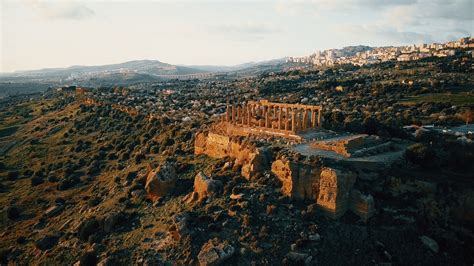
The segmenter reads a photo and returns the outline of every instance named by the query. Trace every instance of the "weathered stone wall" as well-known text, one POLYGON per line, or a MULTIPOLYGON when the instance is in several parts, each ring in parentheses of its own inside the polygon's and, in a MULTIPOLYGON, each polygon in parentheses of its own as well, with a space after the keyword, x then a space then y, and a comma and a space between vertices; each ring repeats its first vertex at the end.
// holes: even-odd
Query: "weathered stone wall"
POLYGON ((320 166, 315 163, 295 162, 285 159, 278 159, 272 163, 271 170, 282 183, 281 193, 293 199, 303 200, 307 199, 314 200, 319 192, 319 181, 321 169, 320 166))
POLYGON ((344 214, 348 209, 352 210, 363 219, 369 219, 373 212, 373 202, 363 196, 356 193, 351 198, 351 191, 356 180, 356 176, 354 172, 325 167, 323 168, 317 163, 297 162, 286 159, 278 159, 272 163, 272 171, 282 183, 281 193, 288 196, 292 199, 299 200, 312 200, 316 201, 318 207, 328 216, 334 218, 338 218, 344 214))
POLYGON ((333 218, 338 218, 344 214, 349 207, 351 190, 356 180, 356 176, 354 172, 344 171, 337 169, 326 167, 322 169, 320 177, 320 186, 319 184, 320 191, 316 201, 319 208, 324 211, 329 216, 333 218))
POLYGON ((204 154, 214 158, 219 158, 230 157, 235 159, 235 164, 243 166, 242 167, 241 175, 250 180, 258 173, 261 173, 269 168, 269 164, 266 151, 264 148, 257 148, 247 143, 243 143, 239 137, 230 138, 229 136, 213 133, 200 133, 196 136, 195 143, 195 155, 204 154))

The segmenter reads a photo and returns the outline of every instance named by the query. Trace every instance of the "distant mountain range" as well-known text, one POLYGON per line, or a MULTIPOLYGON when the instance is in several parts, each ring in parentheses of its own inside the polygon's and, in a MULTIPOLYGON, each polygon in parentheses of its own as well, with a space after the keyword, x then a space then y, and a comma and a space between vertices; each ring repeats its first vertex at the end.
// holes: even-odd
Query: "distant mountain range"
POLYGON ((205 65, 201 66, 197 65, 190 66, 182 65, 174 65, 161 62, 157 60, 138 60, 115 64, 95 66, 73 66, 65 68, 52 68, 24 71, 18 71, 11 73, 0 73, 0 78, 28 78, 51 79, 78 79, 101 78, 109 76, 126 75, 130 76, 137 75, 147 75, 164 78, 171 76, 195 74, 202 74, 214 72, 229 72, 236 71, 261 65, 272 65, 285 62, 285 58, 260 62, 253 62, 232 66, 219 66, 205 65))
POLYGON ((286 64, 286 58, 259 62, 253 62, 232 66, 211 66, 213 65, 199 66, 174 65, 154 60, 138 60, 115 64, 95 66, 73 66, 65 68, 52 68, 24 71, 18 71, 11 73, 0 73, 0 99, 4 96, 44 91, 49 87, 69 85, 76 85, 90 87, 124 85, 128 85, 146 82, 157 82, 170 79, 205 78, 213 78, 218 73, 220 77, 235 78, 245 76, 252 76, 260 74, 264 72, 279 71, 283 70, 286 64))
POLYGON ((137 60, 116 64, 93 66, 73 66, 65 68, 53 68, 25 71, 19 71, 11 73, 3 73, 2 76, 19 77, 36 77, 75 78, 99 76, 103 76, 117 74, 142 74, 159 76, 160 75, 180 75, 193 74, 207 72, 207 71, 184 66, 177 66, 161 62, 157 60, 137 60))

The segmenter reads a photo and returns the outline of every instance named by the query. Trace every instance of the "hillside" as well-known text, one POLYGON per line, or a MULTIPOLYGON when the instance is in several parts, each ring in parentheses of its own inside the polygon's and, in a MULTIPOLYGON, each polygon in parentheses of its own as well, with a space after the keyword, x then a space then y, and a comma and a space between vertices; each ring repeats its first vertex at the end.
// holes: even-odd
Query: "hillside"
MULTIPOLYGON (((160 265, 161 264, 195 265, 208 258, 218 260, 222 265, 372 265, 372 264, 431 265, 433 264, 471 265, 474 239, 473 236, 473 134, 445 134, 432 128, 418 128, 414 134, 406 130, 405 126, 433 124, 437 129, 456 129, 466 123, 464 114, 474 106, 471 55, 360 67, 337 66, 320 70, 302 70, 261 75, 243 79, 224 79, 211 82, 196 79, 147 84, 137 89, 133 86, 90 88, 82 92, 74 90, 55 91, 35 98, 15 96, 4 100, 0 106, 0 264, 160 265), (297 153, 292 140, 274 136, 220 136, 213 139, 230 139, 232 146, 245 160, 230 157, 216 158, 195 152, 201 148, 203 132, 210 131, 220 121, 216 116, 225 112, 229 96, 248 100, 268 99, 271 102, 317 105, 324 103, 321 133, 369 135, 390 144, 402 140, 411 146, 391 165, 344 165, 327 158, 297 153), (337 219, 326 216, 313 194, 296 191, 303 199, 286 194, 286 180, 282 181, 272 163, 288 159, 295 167, 288 174, 301 187, 314 189, 313 182, 308 182, 322 168, 338 168, 347 177, 355 178, 354 189, 372 199, 371 216, 364 218, 350 210, 337 219), (174 176, 175 183, 156 199, 149 184, 157 179, 155 170, 171 164, 176 170, 160 177, 174 176), (204 257, 209 247, 226 248, 230 256, 204 257), (198 177, 207 176, 213 185, 199 191, 198 177), (254 167, 245 168, 246 156, 260 154, 262 160, 252 160, 254 167), (259 170, 247 178, 245 169, 259 170)), ((326 190, 344 198, 341 188, 328 186, 326 190)), ((319 182, 318 193, 326 182, 319 182)))

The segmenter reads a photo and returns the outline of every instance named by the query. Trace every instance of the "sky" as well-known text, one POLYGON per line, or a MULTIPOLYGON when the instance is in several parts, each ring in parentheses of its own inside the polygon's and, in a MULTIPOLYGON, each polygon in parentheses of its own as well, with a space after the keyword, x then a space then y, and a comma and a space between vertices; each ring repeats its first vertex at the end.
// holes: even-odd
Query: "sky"
POLYGON ((303 56, 321 50, 360 44, 374 46, 403 45, 448 41, 472 35, 474 30, 474 0, 290 0, 282 1, 258 0, 248 1, 226 0, 145 0, 137 1, 85 0, 81 1, 61 0, 40 1, 0 0, 0 72, 6 72, 78 65, 102 65, 142 59, 151 59, 173 64, 196 65, 231 65, 280 58, 287 56, 303 56))

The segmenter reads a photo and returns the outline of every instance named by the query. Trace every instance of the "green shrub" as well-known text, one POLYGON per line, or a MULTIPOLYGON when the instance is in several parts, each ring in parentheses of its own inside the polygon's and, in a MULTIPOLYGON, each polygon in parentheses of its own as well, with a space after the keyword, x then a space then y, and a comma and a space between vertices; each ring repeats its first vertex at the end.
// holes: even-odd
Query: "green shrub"
POLYGON ((433 149, 421 143, 417 143, 410 146, 409 146, 405 152, 405 157, 409 162, 425 167, 429 167, 433 165, 435 158, 436 160, 436 155, 433 149))

